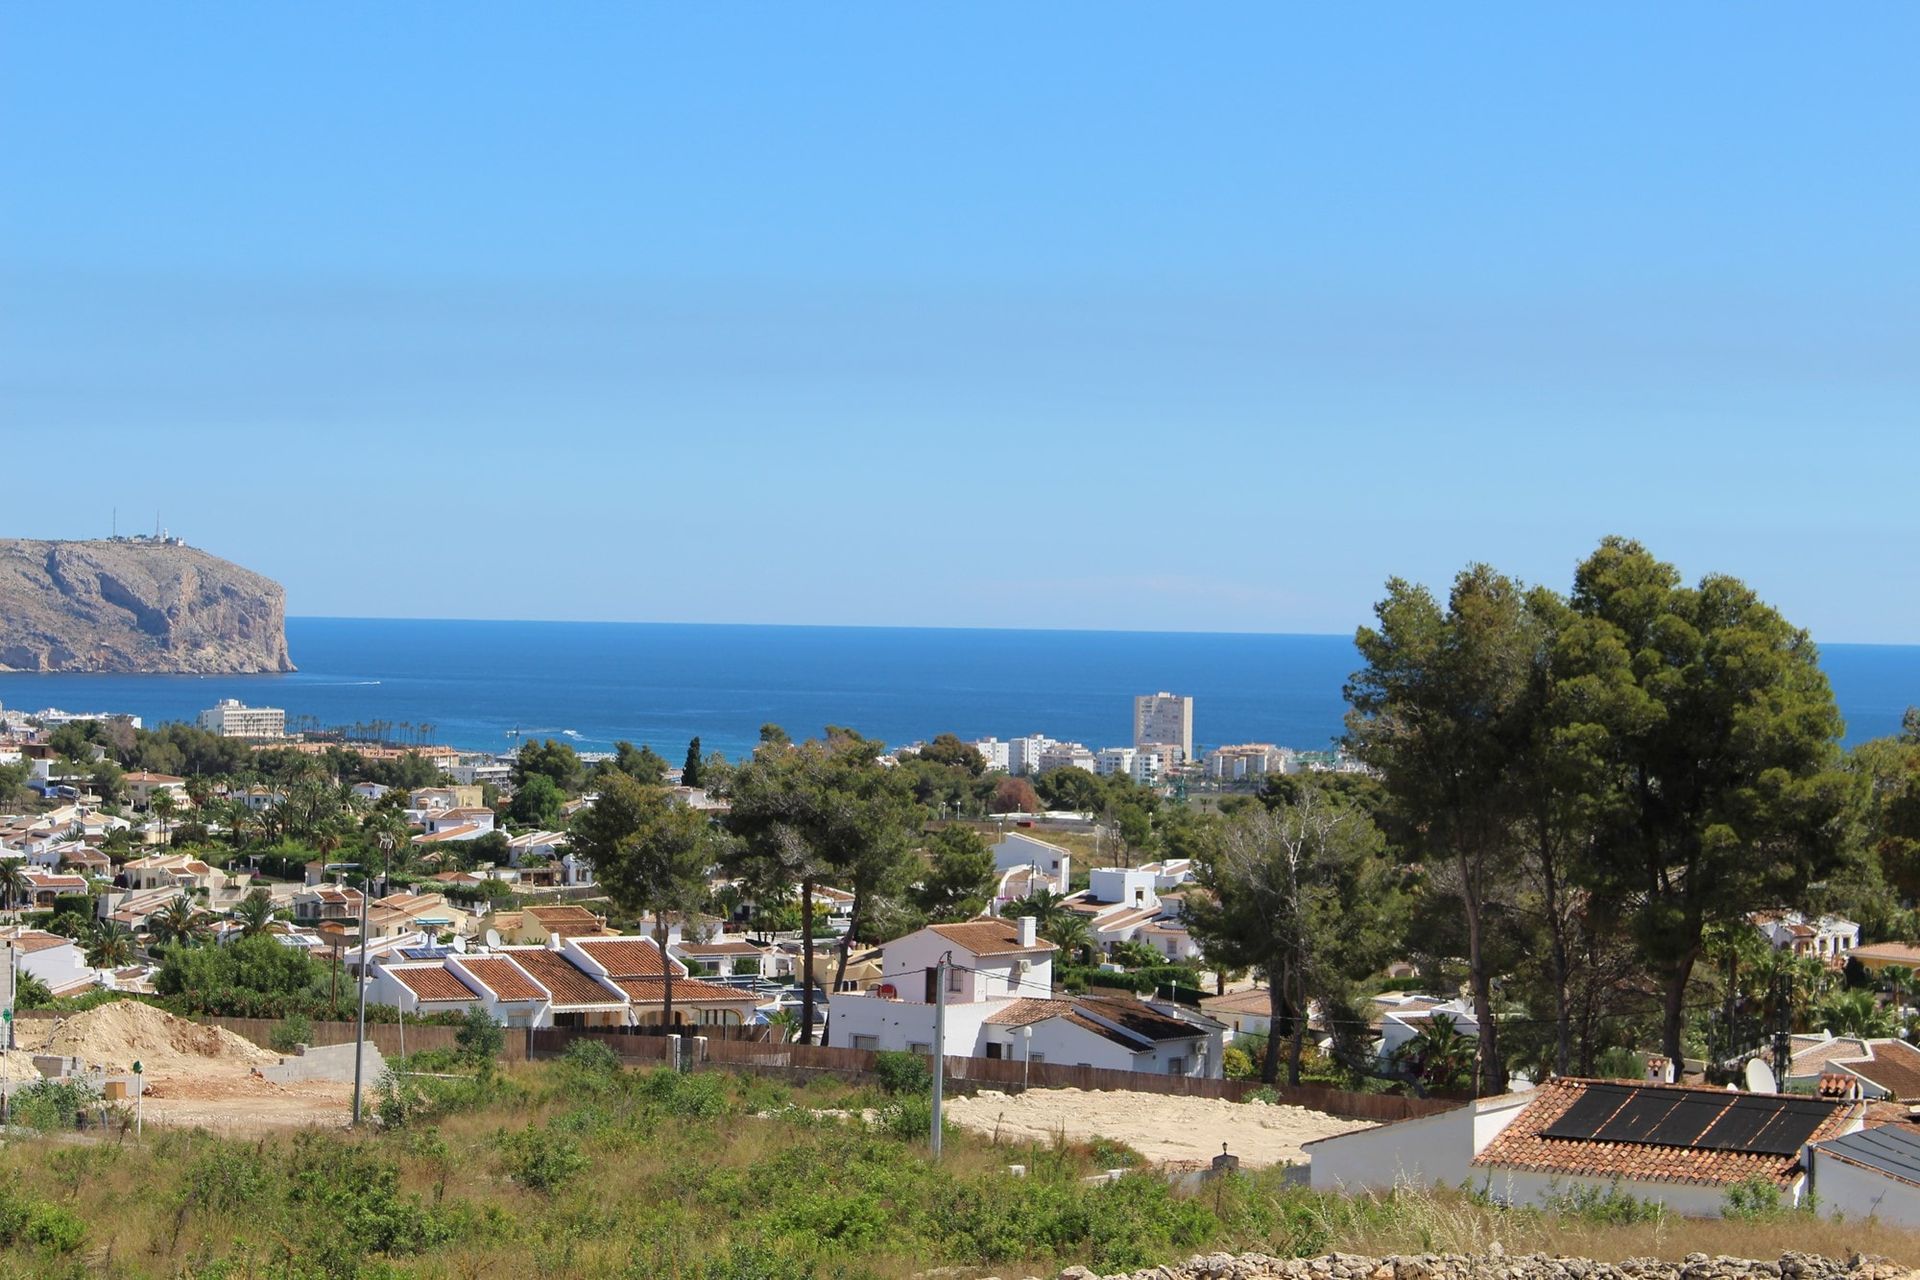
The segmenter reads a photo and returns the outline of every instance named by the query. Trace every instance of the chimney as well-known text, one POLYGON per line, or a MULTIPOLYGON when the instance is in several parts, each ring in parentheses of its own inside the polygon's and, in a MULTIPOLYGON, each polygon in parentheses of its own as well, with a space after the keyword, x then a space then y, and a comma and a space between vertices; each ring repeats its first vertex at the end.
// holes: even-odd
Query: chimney
POLYGON ((1647 1060, 1645 1077, 1649 1082, 1656 1083, 1670 1084, 1674 1082, 1673 1063, 1667 1058, 1660 1055, 1650 1055, 1647 1060))
POLYGON ((1017 926, 1017 934, 1018 944, 1023 947, 1035 947, 1037 940, 1037 918, 1031 915, 1018 917, 1017 926))

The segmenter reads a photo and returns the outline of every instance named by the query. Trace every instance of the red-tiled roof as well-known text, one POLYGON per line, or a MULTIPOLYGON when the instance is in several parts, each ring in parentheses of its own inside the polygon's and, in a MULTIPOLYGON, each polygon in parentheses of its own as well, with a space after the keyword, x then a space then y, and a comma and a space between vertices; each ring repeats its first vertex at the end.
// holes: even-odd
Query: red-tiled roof
MULTIPOLYGON (((1517 1117, 1472 1161, 1475 1166, 1502 1166, 1549 1174, 1720 1185, 1758 1176, 1786 1187, 1798 1170, 1798 1153, 1788 1156, 1758 1152, 1544 1137, 1542 1133, 1571 1108, 1594 1080, 1556 1079, 1545 1082, 1517 1117)), ((1817 1141, 1843 1133, 1860 1109, 1858 1104, 1832 1104, 1831 1111, 1807 1139, 1817 1141)), ((1726 1101, 1764 1096, 1688 1086, 1645 1085, 1640 1088, 1726 1101)))
POLYGON ((590 935, 601 931, 604 926, 604 920, 585 908, 576 905, 529 906, 523 909, 523 915, 539 923, 551 933, 559 933, 568 938, 579 934, 590 935))
POLYGON ((507 954, 541 985, 551 992, 556 1006, 623 1004, 621 995, 604 987, 590 975, 576 967, 560 953, 542 948, 511 948, 507 954))
POLYGON ((1024 998, 1016 1001, 985 1019, 986 1025, 1020 1027, 1058 1016, 1066 1016, 1072 1012, 1073 1006, 1071 1001, 1035 998, 1024 998))
MULTIPOLYGON (((650 939, 608 938, 604 939, 578 939, 572 945, 605 969, 609 977, 616 979, 658 976, 663 973, 660 951, 650 939)), ((675 961, 676 976, 684 972, 684 967, 675 961)))
POLYGON ((1869 1043, 1871 1057, 1865 1061, 1841 1059, 1830 1061, 1830 1066, 1849 1071, 1886 1089, 1893 1098, 1902 1101, 1920 1100, 1920 1050, 1905 1042, 1896 1040, 1875 1040, 1869 1043))
MULTIPOLYGON (((673 986, 673 996, 676 1004, 683 1002, 703 1004, 722 1003, 759 1004, 759 998, 753 993, 693 979, 676 977, 673 986)), ((637 1004, 660 1004, 665 1000, 665 981, 661 978, 630 978, 615 981, 617 986, 637 1004)))
POLYGON ((422 968, 398 967, 388 969, 388 973, 414 993, 421 1001, 472 1001, 475 997, 473 992, 443 965, 422 968))
POLYGON ((511 959, 504 957, 466 957, 456 962, 500 1000, 509 1002, 545 1000, 548 994, 511 959))
POLYGON ((978 956, 1055 950, 1055 944, 1040 938, 1031 946, 1022 946, 1018 940, 1018 930, 1012 922, 998 919, 981 919, 954 924, 938 924, 929 926, 936 934, 978 956))

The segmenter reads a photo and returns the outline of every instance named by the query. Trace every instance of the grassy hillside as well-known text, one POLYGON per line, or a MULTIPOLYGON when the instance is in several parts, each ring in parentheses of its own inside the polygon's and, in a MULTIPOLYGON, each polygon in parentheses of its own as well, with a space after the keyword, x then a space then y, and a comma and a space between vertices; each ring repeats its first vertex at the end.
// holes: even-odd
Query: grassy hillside
POLYGON ((1500 1238, 1510 1250, 1546 1249, 1609 1258, 1702 1251, 1766 1256, 1793 1247, 1843 1254, 1854 1247, 1920 1262, 1916 1240, 1869 1225, 1835 1226, 1796 1217, 1699 1224, 1660 1218, 1614 1201, 1554 1215, 1503 1212, 1458 1195, 1341 1200, 1285 1186, 1278 1172, 1236 1178, 1185 1198, 1149 1172, 1094 1186, 1081 1179, 1129 1159, 1123 1149, 1000 1147, 955 1134, 938 1168, 925 1159, 925 1103, 828 1083, 800 1089, 717 1073, 626 1072, 590 1054, 499 1076, 433 1079, 382 1102, 395 1127, 358 1136, 310 1132, 239 1141, 186 1132, 91 1144, 54 1137, 9 1142, 0 1152, 0 1269, 5 1275, 161 1277, 683 1277, 718 1280, 801 1277, 903 1277, 939 1264, 981 1268, 1002 1275, 1047 1274, 1072 1261, 1118 1271, 1221 1246, 1298 1253, 1476 1248, 1500 1238), (1010 1160, 1030 1164, 1024 1180, 1005 1173, 1010 1160), (869 1123, 843 1116, 872 1109, 869 1123))

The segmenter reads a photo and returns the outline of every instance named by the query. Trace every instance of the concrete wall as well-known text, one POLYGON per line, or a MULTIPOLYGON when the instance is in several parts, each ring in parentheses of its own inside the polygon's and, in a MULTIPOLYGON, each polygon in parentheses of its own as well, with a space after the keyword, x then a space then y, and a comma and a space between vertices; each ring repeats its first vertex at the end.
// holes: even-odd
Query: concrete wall
POLYGON ((1471 1161, 1521 1112, 1532 1097, 1524 1093, 1482 1101, 1445 1112, 1317 1141, 1308 1147, 1311 1187, 1319 1191, 1386 1189, 1398 1186, 1456 1186, 1467 1181, 1480 1186, 1485 1173, 1471 1169, 1471 1161))
MULTIPOLYGON (((1640 1181, 1623 1178, 1617 1181, 1603 1178, 1544 1174, 1498 1168, 1474 1168, 1472 1185, 1505 1204, 1542 1206, 1557 1197, 1583 1187, 1603 1196, 1612 1189, 1641 1201, 1658 1203, 1683 1216, 1706 1218, 1722 1217, 1726 1190, 1725 1186, 1640 1181)), ((1797 1190, 1791 1199, 1797 1200, 1797 1190)))
POLYGON ((1883 1222, 1909 1228, 1920 1228, 1920 1187, 1821 1151, 1812 1147, 1812 1186, 1819 1211, 1828 1216, 1852 1219, 1875 1217, 1883 1222))
MULTIPOLYGON (((936 1008, 929 1004, 842 992, 831 999, 829 1033, 832 1048, 855 1048, 857 1037, 872 1037, 872 1044, 861 1042, 860 1047, 876 1050, 907 1050, 916 1045, 933 1045, 936 1008)), ((1007 1006, 1002 1001, 969 1004, 948 1004, 945 1016, 945 1053, 949 1056, 985 1056, 983 1029, 986 1017, 1007 1006)))

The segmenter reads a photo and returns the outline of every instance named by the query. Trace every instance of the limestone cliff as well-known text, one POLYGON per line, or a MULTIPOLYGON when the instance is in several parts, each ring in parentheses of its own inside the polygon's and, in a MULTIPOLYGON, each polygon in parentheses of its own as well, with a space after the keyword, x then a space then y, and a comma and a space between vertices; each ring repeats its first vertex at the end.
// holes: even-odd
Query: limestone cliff
POLYGON ((230 674, 292 671, 284 629, 284 592, 278 582, 180 543, 144 540, 58 541, 0 539, 0 671, 230 674))

